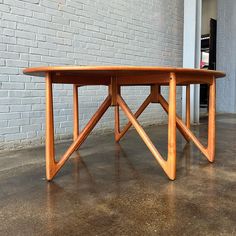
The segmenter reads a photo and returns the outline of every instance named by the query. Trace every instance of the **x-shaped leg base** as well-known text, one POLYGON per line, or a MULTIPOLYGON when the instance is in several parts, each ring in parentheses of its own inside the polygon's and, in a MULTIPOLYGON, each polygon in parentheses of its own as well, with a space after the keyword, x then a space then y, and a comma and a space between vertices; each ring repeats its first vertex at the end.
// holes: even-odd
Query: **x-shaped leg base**
POLYGON ((133 125, 136 130, 167 175, 172 180, 174 180, 176 176, 176 127, 178 128, 187 141, 192 140, 210 162, 214 162, 215 146, 215 81, 213 78, 210 87, 209 98, 209 117, 208 140, 208 146, 204 147, 197 138, 190 130, 190 97, 189 92, 190 86, 187 86, 187 104, 186 125, 176 114, 176 77, 174 73, 170 73, 169 88, 169 105, 161 94, 159 85, 152 86, 151 93, 143 103, 136 113, 134 115, 128 106, 125 102, 120 93, 120 87, 114 79, 109 87, 109 94, 97 111, 82 131, 78 133, 78 88, 74 84, 74 140, 70 146, 58 162, 55 160, 54 139, 53 103, 52 84, 52 79, 49 72, 46 78, 46 170, 47 180, 52 180, 74 151, 77 150, 86 139, 92 130, 110 106, 115 106, 115 138, 117 142, 121 139, 131 126, 133 125), (137 120, 137 119, 145 109, 151 102, 160 103, 161 105, 168 114, 168 156, 166 161, 156 148, 144 130, 137 120), (130 121, 120 132, 119 111, 119 106, 130 121))

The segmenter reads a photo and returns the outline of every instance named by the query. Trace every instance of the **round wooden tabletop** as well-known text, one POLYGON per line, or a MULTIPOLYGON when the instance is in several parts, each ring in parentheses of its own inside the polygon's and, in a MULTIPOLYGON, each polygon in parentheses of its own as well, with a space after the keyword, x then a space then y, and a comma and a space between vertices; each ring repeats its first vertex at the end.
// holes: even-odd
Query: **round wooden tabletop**
POLYGON ((225 76, 225 73, 221 71, 217 71, 200 69, 183 68, 173 67, 168 67, 146 66, 49 66, 47 67, 42 67, 28 68, 24 69, 23 73, 28 75, 39 76, 45 76, 45 73, 50 72, 57 72, 61 74, 65 74, 82 75, 86 74, 87 75, 107 75, 105 76, 111 75, 111 76, 115 75, 130 76, 140 74, 158 74, 169 73, 173 72, 174 73, 184 75, 190 75, 192 74, 201 76, 202 75, 208 75, 215 76, 215 78, 220 78, 225 76))

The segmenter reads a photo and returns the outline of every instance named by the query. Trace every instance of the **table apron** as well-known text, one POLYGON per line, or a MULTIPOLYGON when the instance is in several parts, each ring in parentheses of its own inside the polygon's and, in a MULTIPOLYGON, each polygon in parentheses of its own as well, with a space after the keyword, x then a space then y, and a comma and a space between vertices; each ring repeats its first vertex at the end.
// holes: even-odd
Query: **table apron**
MULTIPOLYGON (((117 85, 124 86, 142 86, 155 84, 164 85, 169 85, 170 81, 170 73, 166 74, 141 75, 125 76, 119 75, 109 76, 97 76, 93 77, 88 75, 84 76, 71 75, 67 75, 52 73, 52 83, 67 84, 76 84, 81 86, 98 85, 110 85, 115 78, 117 85)), ((200 77, 197 75, 191 74, 187 75, 183 74, 176 74, 176 85, 180 86, 184 85, 193 84, 212 84, 212 80, 213 76, 207 75, 203 75, 200 77)))

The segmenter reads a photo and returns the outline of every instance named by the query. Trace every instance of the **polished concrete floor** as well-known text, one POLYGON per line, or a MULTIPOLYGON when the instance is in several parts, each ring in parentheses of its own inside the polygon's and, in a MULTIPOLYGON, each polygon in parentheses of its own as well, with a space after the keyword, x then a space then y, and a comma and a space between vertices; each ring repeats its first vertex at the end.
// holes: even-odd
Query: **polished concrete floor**
MULTIPOLYGON (((130 131, 119 144, 115 144, 112 134, 100 136, 92 136, 86 141, 78 152, 74 154, 53 182, 47 183, 45 177, 44 147, 18 151, 4 152, 0 154, 0 235, 182 235, 236 235, 236 115, 221 115, 217 117, 216 163, 210 164, 192 143, 187 144, 178 133, 177 158, 177 179, 170 182, 134 130, 130 131)), ((167 126, 154 126, 146 129, 162 154, 166 154, 167 132, 167 126)), ((205 121, 200 125, 192 128, 204 143, 207 138, 207 127, 205 121)), ((57 154, 61 155, 69 143, 57 145, 57 154)))

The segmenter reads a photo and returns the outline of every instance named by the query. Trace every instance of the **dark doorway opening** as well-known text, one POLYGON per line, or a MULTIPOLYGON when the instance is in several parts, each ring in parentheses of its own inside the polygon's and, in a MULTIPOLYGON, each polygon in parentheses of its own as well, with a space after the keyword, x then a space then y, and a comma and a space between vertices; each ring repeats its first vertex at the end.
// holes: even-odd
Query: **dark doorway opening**
MULTIPOLYGON (((210 21, 210 33, 201 36, 201 68, 203 69, 216 70, 216 49, 217 29, 217 22, 216 20, 211 18, 210 21)), ((203 84, 201 85, 200 86, 200 113, 203 114, 208 112, 208 101, 209 103, 208 94, 208 85, 203 84)))

